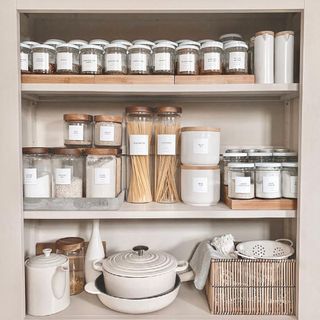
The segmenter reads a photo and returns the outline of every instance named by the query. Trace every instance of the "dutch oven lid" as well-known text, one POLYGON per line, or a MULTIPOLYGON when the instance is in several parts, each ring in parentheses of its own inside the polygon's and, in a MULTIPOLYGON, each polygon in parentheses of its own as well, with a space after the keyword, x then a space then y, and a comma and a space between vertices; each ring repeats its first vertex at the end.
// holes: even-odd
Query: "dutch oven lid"
POLYGON ((52 253, 52 249, 47 248, 43 250, 43 254, 30 258, 26 261, 26 265, 29 267, 38 268, 48 268, 63 265, 68 259, 66 256, 59 254, 52 253))
POLYGON ((148 251, 148 247, 144 246, 135 246, 133 250, 121 252, 113 255, 109 257, 103 261, 103 269, 108 272, 115 275, 123 277, 136 278, 143 278, 157 276, 171 271, 176 269, 177 265, 177 260, 171 255, 165 252, 157 251, 148 251))

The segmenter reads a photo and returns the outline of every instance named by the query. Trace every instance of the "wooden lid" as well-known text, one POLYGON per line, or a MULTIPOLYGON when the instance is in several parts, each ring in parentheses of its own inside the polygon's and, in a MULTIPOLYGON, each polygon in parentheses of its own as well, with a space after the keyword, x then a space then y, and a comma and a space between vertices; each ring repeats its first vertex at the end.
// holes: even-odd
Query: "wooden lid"
POLYGON ((74 148, 51 148, 50 151, 55 155, 68 155, 81 156, 82 153, 80 149, 74 148))
POLYGON ((49 148, 43 147, 23 147, 22 150, 23 154, 48 154, 49 152, 49 148))
POLYGON ((255 33, 255 37, 262 35, 267 34, 274 36, 274 32, 272 31, 260 31, 255 33))
POLYGON ((140 113, 140 112, 144 113, 148 113, 152 114, 153 113, 153 109, 151 107, 141 106, 130 106, 126 108, 126 113, 140 113))
POLYGON ((182 129, 181 127, 181 132, 190 131, 205 131, 220 132, 220 128, 204 127, 183 127, 182 129))
POLYGON ((121 154, 121 149, 113 148, 88 148, 83 152, 87 155, 113 155, 115 156, 121 154))
POLYGON ((198 165, 187 165, 181 164, 181 169, 188 170, 218 170, 221 168, 217 165, 218 166, 198 165))
POLYGON ((95 115, 94 117, 94 121, 97 122, 111 122, 122 123, 122 116, 120 115, 95 115))
POLYGON ((91 115, 85 114, 64 114, 64 120, 67 121, 92 121, 93 117, 91 115))
POLYGON ((161 106, 156 109, 157 114, 158 113, 180 113, 180 114, 182 113, 182 109, 181 107, 167 106, 161 106))
POLYGON ((282 32, 278 32, 274 35, 277 37, 278 36, 286 35, 290 35, 294 36, 294 31, 280 31, 282 32))
POLYGON ((84 248, 84 239, 83 239, 79 237, 65 237, 67 238, 62 238, 56 241, 56 249, 62 250, 65 251, 73 251, 81 249, 83 246, 84 248))

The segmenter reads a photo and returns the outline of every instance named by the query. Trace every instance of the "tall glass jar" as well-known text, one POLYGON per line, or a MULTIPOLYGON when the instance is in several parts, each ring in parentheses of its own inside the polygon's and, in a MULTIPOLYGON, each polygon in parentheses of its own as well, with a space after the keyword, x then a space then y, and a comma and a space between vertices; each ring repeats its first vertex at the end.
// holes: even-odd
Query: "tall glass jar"
POLYGON ((152 51, 150 47, 145 45, 134 45, 128 48, 128 73, 131 74, 150 74, 151 72, 151 51, 152 51))
POLYGON ((68 257, 69 261, 70 285, 70 295, 75 295, 81 293, 84 289, 85 282, 84 273, 84 262, 85 258, 84 243, 84 239, 77 237, 69 237, 65 238, 62 238, 56 241, 56 254, 62 254, 68 257))
POLYGON ((46 74, 50 74, 55 73, 56 69, 56 49, 53 47, 48 45, 42 44, 41 45, 37 45, 33 47, 32 48, 32 61, 33 73, 46 74))
POLYGON ((247 54, 248 47, 246 43, 242 41, 229 41, 231 42, 227 42, 224 46, 225 54, 225 73, 228 74, 248 74, 248 52, 247 54))
POLYGON ((197 46, 191 45, 179 45, 176 50, 177 72, 175 72, 179 75, 195 75, 199 74, 199 49, 197 46))
POLYGON ((48 198, 52 197, 52 177, 51 158, 49 154, 49 149, 40 147, 25 147, 22 149, 23 153, 23 175, 24 197, 29 198, 48 198))
POLYGON ((154 126, 155 130, 155 172, 154 195, 154 201, 161 203, 173 203, 179 201, 178 173, 179 159, 178 155, 179 137, 180 129, 181 125, 180 121, 182 109, 178 107, 163 106, 158 108, 154 126))
POLYGON ((52 161, 54 177, 53 181, 54 191, 54 198, 81 198, 83 195, 84 168, 84 163, 83 158, 79 149, 61 148, 54 148, 52 151, 52 161))
POLYGON ((213 41, 209 41, 211 42, 206 42, 201 45, 200 56, 200 74, 222 74, 222 59, 221 59, 223 51, 223 45, 221 42, 213 41))
POLYGON ((127 74, 127 48, 126 46, 119 43, 114 43, 108 45, 105 50, 104 59, 104 73, 109 74, 127 74))
POLYGON ((93 75, 102 74, 103 70, 103 55, 104 51, 101 46, 93 45, 85 45, 80 48, 80 53, 81 73, 84 74, 89 74, 93 75))
POLYGON ((127 201, 134 203, 146 203, 152 201, 152 193, 151 166, 152 168, 151 157, 152 132, 153 124, 153 112, 152 108, 141 106, 126 107, 127 118, 126 119, 128 140, 129 152, 128 151, 129 159, 129 163, 128 187, 127 201))
POLYGON ((175 48, 172 44, 164 42, 160 42, 153 47, 152 60, 153 73, 156 74, 169 74, 173 75, 175 70, 174 64, 175 58, 175 48))
POLYGON ((247 162, 247 153, 241 152, 227 152, 227 149, 225 154, 224 152, 223 159, 223 179, 224 185, 228 185, 228 170, 229 172, 228 164, 232 162, 233 163, 247 162))
POLYGON ((21 73, 31 73, 32 69, 31 49, 31 48, 29 45, 22 43, 20 45, 20 67, 21 73))
POLYGON ((56 50, 57 50, 57 73, 64 74, 78 74, 80 71, 79 49, 76 45, 70 44, 62 44, 64 45, 59 45, 56 50))
POLYGON ((296 162, 289 162, 287 163, 282 163, 282 195, 285 199, 286 198, 296 199, 298 195, 298 163, 296 162))

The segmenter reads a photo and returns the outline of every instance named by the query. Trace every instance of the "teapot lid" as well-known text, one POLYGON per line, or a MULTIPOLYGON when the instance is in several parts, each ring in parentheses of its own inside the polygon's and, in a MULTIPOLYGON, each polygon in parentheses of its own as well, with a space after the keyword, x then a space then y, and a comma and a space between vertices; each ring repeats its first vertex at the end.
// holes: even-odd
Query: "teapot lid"
POLYGON ((47 268, 51 267, 60 266, 69 260, 66 256, 59 254, 52 253, 52 249, 48 248, 47 248, 43 250, 43 254, 38 256, 35 256, 30 258, 26 261, 26 265, 27 267, 40 268, 47 268))

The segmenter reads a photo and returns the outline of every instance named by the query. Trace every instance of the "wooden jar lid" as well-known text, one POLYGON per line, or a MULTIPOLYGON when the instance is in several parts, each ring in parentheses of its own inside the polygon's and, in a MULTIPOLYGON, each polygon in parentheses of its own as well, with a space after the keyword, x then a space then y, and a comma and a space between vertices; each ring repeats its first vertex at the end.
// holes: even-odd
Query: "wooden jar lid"
POLYGON ((87 121, 91 122, 93 118, 91 115, 87 114, 64 114, 64 120, 67 121, 87 121))
POLYGON ((204 127, 183 127, 182 129, 181 127, 181 132, 192 131, 207 131, 216 132, 220 132, 220 128, 204 127))
POLYGON ((97 122, 111 122, 122 123, 122 116, 120 115, 95 115, 94 117, 94 121, 97 122))
POLYGON ((158 113, 177 113, 181 114, 182 113, 182 109, 181 107, 167 106, 161 106, 156 109, 157 114, 158 113))
POLYGON ((48 154, 49 152, 49 148, 45 147, 23 147, 22 150, 23 154, 48 154))
POLYGON ((126 113, 141 113, 139 112, 143 113, 147 113, 151 114, 153 113, 153 109, 151 107, 143 106, 130 106, 126 108, 126 113))
POLYGON ((84 151, 86 155, 112 155, 116 156, 120 154, 121 154, 121 149, 113 148, 88 148, 84 151))
POLYGON ((62 238, 56 241, 56 249, 62 250, 65 251, 75 251, 81 249, 83 246, 84 248, 84 239, 79 237, 65 237, 67 238, 62 238))
POLYGON ((217 165, 215 166, 205 165, 189 165, 181 164, 181 169, 188 170, 218 170, 221 168, 217 165))
POLYGON ((82 153, 80 149, 76 148, 52 148, 51 151, 54 155, 66 155, 81 156, 82 153))

